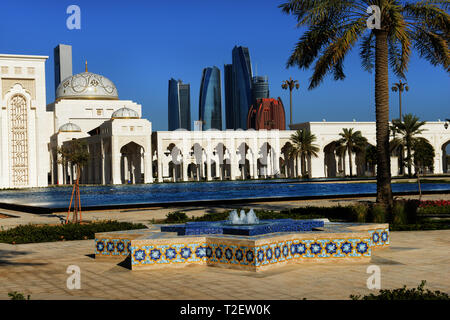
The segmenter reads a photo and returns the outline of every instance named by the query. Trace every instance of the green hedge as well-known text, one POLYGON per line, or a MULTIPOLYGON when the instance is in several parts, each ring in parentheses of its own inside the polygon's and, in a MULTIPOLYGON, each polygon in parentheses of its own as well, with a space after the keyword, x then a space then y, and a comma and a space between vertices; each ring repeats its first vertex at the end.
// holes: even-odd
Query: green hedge
POLYGON ((49 242, 69 240, 77 240, 94 239, 96 233, 113 231, 139 229, 145 229, 146 225, 125 222, 111 221, 103 221, 84 224, 72 224, 72 223, 53 226, 49 225, 21 225, 11 229, 3 231, 0 231, 0 242, 14 244, 49 242))
POLYGON ((417 288, 407 289, 405 285, 403 288, 390 290, 380 290, 378 294, 374 294, 366 295, 362 297, 359 295, 350 295, 351 300, 450 300, 449 294, 439 291, 432 291, 428 289, 424 290, 425 283, 427 282, 423 280, 417 288))
MULTIPOLYGON (((266 210, 254 210, 259 219, 310 219, 327 218, 331 221, 356 222, 377 223, 389 223, 391 230, 399 231, 408 230, 435 230, 450 229, 450 222, 445 220, 429 220, 426 216, 419 214, 423 208, 419 208, 420 202, 416 200, 397 200, 389 213, 384 208, 376 204, 370 203, 364 203, 353 205, 344 206, 324 207, 310 206, 293 208, 280 211, 281 212, 266 210)), ((191 221, 214 221, 227 220, 230 210, 223 212, 219 212, 207 213, 200 217, 188 217, 186 213, 182 211, 173 212, 168 214, 166 219, 156 222, 163 223, 183 223, 191 221)), ((247 212, 250 208, 243 208, 247 212)))

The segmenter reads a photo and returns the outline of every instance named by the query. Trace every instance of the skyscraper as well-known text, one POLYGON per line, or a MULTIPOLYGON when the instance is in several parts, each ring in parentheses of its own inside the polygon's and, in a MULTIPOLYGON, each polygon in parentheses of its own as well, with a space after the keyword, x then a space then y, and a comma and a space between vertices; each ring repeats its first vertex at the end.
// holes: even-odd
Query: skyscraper
POLYGON ((205 68, 203 71, 200 90, 199 105, 199 119, 203 121, 203 130, 214 129, 222 130, 222 119, 221 96, 221 91, 220 70, 216 66, 205 68))
POLYGON ((72 75, 72 47, 69 45, 60 44, 54 48, 54 61, 55 83, 55 91, 61 82, 66 78, 72 75))
POLYGON ((266 76, 254 76, 252 80, 252 95, 253 99, 252 102, 255 103, 257 99, 268 99, 270 95, 269 94, 269 88, 268 77, 266 76))
POLYGON ((224 67, 225 101, 225 119, 226 129, 234 129, 235 118, 234 117, 236 113, 234 112, 233 107, 233 77, 232 64, 225 64, 224 67))
POLYGON ((247 129, 247 117, 249 109, 252 104, 252 70, 249 52, 248 48, 240 46, 235 46, 232 51, 232 56, 231 77, 230 74, 230 69, 229 65, 225 65, 225 79, 226 101, 226 117, 227 129, 247 129), (233 99, 229 99, 231 95, 233 99))
POLYGON ((169 131, 172 131, 181 128, 188 130, 191 130, 190 102, 190 84, 183 84, 181 80, 176 80, 172 78, 169 80, 168 101, 168 123, 169 131))

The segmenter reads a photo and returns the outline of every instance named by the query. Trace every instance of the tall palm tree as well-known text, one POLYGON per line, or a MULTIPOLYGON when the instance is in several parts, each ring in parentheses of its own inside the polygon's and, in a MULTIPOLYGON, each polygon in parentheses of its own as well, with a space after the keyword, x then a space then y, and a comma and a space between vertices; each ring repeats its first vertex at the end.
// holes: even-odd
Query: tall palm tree
POLYGON ((410 114, 405 114, 402 121, 395 119, 392 121, 395 128, 395 132, 399 135, 391 141, 391 150, 398 149, 402 154, 405 147, 408 155, 405 160, 408 170, 408 175, 411 176, 412 174, 412 149, 414 144, 421 140, 427 140, 424 138, 416 137, 426 130, 421 128, 427 122, 423 121, 420 121, 419 118, 414 115, 410 114))
POLYGON ((338 133, 342 137, 336 142, 338 146, 337 150, 342 150, 347 152, 349 158, 350 178, 353 174, 353 167, 352 169, 353 163, 352 154, 355 152, 362 152, 365 150, 367 143, 367 139, 361 135, 361 131, 353 131, 353 128, 348 129, 344 127, 341 133, 338 133))
POLYGON ((290 91, 290 125, 292 125, 292 92, 294 88, 297 89, 299 89, 299 85, 298 80, 293 80, 290 76, 290 79, 288 80, 284 80, 282 83, 282 89, 286 90, 289 89, 290 91))
POLYGON ((299 155, 301 158, 301 167, 302 175, 305 176, 306 174, 306 157, 316 157, 318 156, 317 152, 319 152, 319 147, 314 143, 317 139, 315 135, 308 130, 298 130, 291 135, 292 147, 290 151, 290 157, 296 159, 299 155))
POLYGON ((391 89, 394 92, 399 92, 399 116, 400 122, 402 119, 402 99, 401 99, 403 91, 409 92, 409 86, 405 83, 400 80, 399 81, 398 83, 394 83, 391 89))
POLYGON ((446 11, 450 8, 449 0, 425 0, 417 2, 410 2, 395 0, 291 0, 280 6, 283 12, 297 16, 298 27, 306 27, 306 31, 300 38, 292 54, 287 63, 288 67, 296 65, 303 69, 309 68, 315 60, 314 72, 310 80, 309 90, 317 87, 328 73, 332 73, 335 80, 343 80, 345 76, 343 68, 344 57, 360 42, 360 53, 363 67, 368 71, 375 69, 375 102, 377 154, 377 202, 390 209, 393 203, 391 184, 389 142, 389 84, 388 71, 389 65, 395 75, 404 80, 412 47, 416 49, 421 57, 426 59, 433 65, 441 65, 449 72, 450 58, 448 45, 450 18, 446 11), (375 29, 376 25, 368 25, 372 14, 367 12, 370 5, 375 5, 380 8, 381 18, 380 29, 375 29))

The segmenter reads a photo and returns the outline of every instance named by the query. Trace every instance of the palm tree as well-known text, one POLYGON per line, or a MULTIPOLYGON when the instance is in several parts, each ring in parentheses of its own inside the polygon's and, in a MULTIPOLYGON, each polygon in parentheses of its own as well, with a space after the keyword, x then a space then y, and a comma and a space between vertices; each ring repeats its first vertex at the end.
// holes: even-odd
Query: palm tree
POLYGON ((283 12, 297 16, 298 27, 306 27, 287 63, 288 67, 296 65, 303 69, 309 68, 315 60, 314 72, 310 80, 309 90, 317 87, 328 73, 332 73, 335 80, 343 80, 345 76, 343 68, 344 58, 359 41, 363 68, 369 71, 375 70, 375 88, 377 159, 377 203, 391 209, 393 202, 391 184, 389 142, 389 83, 388 72, 389 66, 397 77, 404 79, 413 46, 421 57, 426 59, 433 65, 441 65, 449 72, 450 58, 448 47, 448 41, 450 18, 446 11, 450 6, 448 0, 425 0, 418 2, 402 2, 395 0, 291 0, 279 6, 283 12), (376 30, 375 25, 368 25, 372 14, 367 12, 370 5, 377 5, 381 14, 381 28, 376 30))
POLYGON ((290 125, 292 125, 292 92, 294 88, 297 89, 299 89, 299 84, 297 80, 293 80, 290 76, 289 80, 286 80, 282 82, 282 89, 286 90, 289 89, 290 91, 290 125))
POLYGON ((314 143, 317 137, 308 130, 298 130, 291 135, 291 139, 292 145, 289 156, 295 159, 299 156, 301 157, 301 167, 302 175, 306 177, 306 157, 316 157, 318 156, 317 152, 319 152, 319 147, 314 143))
POLYGON ((351 178, 353 174, 353 167, 352 169, 353 161, 352 156, 353 152, 361 152, 365 150, 367 143, 367 139, 361 135, 361 131, 353 131, 353 128, 348 129, 343 127, 343 131, 338 134, 342 137, 336 142, 338 146, 337 149, 340 153, 347 152, 349 158, 350 176, 351 178))
POLYGON ((412 172, 412 149, 415 143, 419 140, 427 140, 424 138, 420 138, 416 136, 420 134, 426 129, 420 129, 427 122, 423 121, 419 121, 419 118, 414 115, 410 114, 405 114, 403 121, 396 119, 392 120, 395 131, 399 136, 395 138, 391 141, 391 150, 400 150, 401 155, 406 147, 407 155, 405 160, 408 170, 408 174, 411 178, 412 172))
POLYGON ((394 92, 399 92, 399 116, 400 122, 402 119, 402 99, 401 99, 403 91, 409 92, 409 85, 408 87, 407 83, 403 83, 400 79, 398 83, 394 83, 392 88, 390 89, 394 92))
POLYGON ((81 174, 82 168, 87 164, 89 157, 89 153, 85 143, 75 139, 70 141, 65 145, 58 149, 58 153, 60 156, 59 162, 67 166, 69 164, 75 167, 76 171, 76 180, 74 183, 66 221, 67 224, 68 222, 72 206, 72 202, 74 205, 74 209, 72 221, 75 223, 81 222, 81 204, 79 186, 79 181, 81 174))

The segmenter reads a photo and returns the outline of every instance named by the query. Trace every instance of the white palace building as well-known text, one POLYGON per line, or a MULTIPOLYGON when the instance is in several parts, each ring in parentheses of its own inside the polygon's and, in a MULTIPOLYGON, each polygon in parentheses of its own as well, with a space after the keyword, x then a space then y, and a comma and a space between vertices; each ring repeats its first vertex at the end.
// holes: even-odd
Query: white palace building
MULTIPOLYGON (((300 172, 299 160, 287 157, 292 131, 264 130, 188 131, 182 130, 152 132, 151 122, 141 117, 142 106, 130 100, 120 100, 117 89, 112 81, 103 76, 86 71, 63 79, 57 89, 54 103, 46 104, 45 65, 48 56, 14 55, 0 54, 0 188, 44 187, 50 185, 70 184, 75 177, 72 165, 62 165, 58 159, 57 149, 73 139, 80 139, 86 142, 90 156, 89 162, 82 172, 81 183, 102 184, 146 183, 172 181, 253 179, 273 177, 298 177, 300 172)), ((375 145, 375 122, 308 122, 292 126, 296 129, 308 129, 317 136, 318 156, 308 160, 306 167, 311 177, 334 177, 349 174, 348 161, 335 154, 335 143, 344 127, 361 131, 371 145, 375 145)), ((435 149, 434 174, 449 172, 445 148, 450 142, 450 131, 444 127, 444 122, 427 122, 423 136, 428 139, 435 149)), ((353 154, 353 172, 362 175, 372 175, 375 168, 370 168, 358 154, 353 154)), ((398 174, 397 158, 392 157, 392 175, 398 174)))

